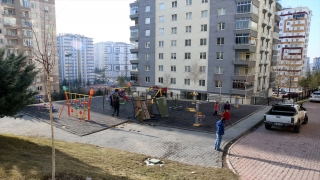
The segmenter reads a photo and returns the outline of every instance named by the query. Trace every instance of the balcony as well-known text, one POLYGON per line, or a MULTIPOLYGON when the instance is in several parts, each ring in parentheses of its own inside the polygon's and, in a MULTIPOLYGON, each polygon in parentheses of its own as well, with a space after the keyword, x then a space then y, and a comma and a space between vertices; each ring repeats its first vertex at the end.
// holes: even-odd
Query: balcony
POLYGON ((266 35, 266 39, 268 42, 271 38, 271 35, 266 35))
POLYGON ((253 88, 248 88, 246 89, 231 89, 231 93, 234 95, 250 96, 254 95, 253 94, 253 88))
POLYGON ((13 5, 14 5, 14 0, 2 0, 2 4, 13 5))
POLYGON ((265 39, 266 38, 266 34, 265 33, 261 33, 261 39, 265 39))
POLYGON ((256 44, 255 40, 250 41, 248 44, 235 44, 234 47, 235 50, 249 50, 251 52, 256 52, 256 44))
POLYGON ((138 48, 139 50, 138 45, 132 45, 130 49, 130 52, 133 53, 138 53, 138 48))
POLYGON ((272 54, 273 54, 277 55, 278 51, 277 48, 278 47, 274 45, 272 48, 272 54))
POLYGON ((137 69, 132 69, 131 71, 130 69, 130 74, 139 74, 139 70, 137 69))
POLYGON ((265 13, 269 11, 269 7, 268 6, 264 4, 263 7, 263 12, 265 13))
POLYGON ((135 11, 137 12, 133 14, 129 14, 131 15, 129 16, 131 20, 133 20, 139 17, 138 11, 135 11))
POLYGON ((239 58, 235 58, 233 62, 234 65, 241 65, 251 67, 255 67, 256 63, 256 60, 254 59, 249 59, 239 58))
POLYGON ((273 39, 277 39, 278 41, 279 37, 279 33, 275 32, 273 32, 273 39))
POLYGON ((270 72, 270 78, 275 78, 276 76, 276 72, 270 72))
POLYGON ((273 55, 272 57, 272 61, 277 61, 278 59, 277 55, 273 55))
POLYGON ((266 47, 265 50, 266 53, 269 53, 270 51, 270 47, 266 47))
POLYGON ((271 88, 275 87, 275 82, 269 82, 269 88, 271 88))
POLYGON ((247 13, 236 13, 235 18, 239 19, 240 18, 249 18, 253 21, 257 23, 259 22, 259 19, 258 14, 257 14, 253 12, 249 12, 247 13))
POLYGON ((281 21, 281 19, 279 15, 275 14, 275 20, 279 22, 281 21))
POLYGON ((262 19, 262 26, 266 26, 268 23, 268 22, 266 19, 262 19))
POLYGON ((129 7, 130 5, 130 19, 133 20, 136 18, 138 18, 138 9, 139 3, 140 2, 136 1, 132 3, 130 3, 129 7))
POLYGON ((280 30, 278 26, 274 26, 274 32, 275 32, 279 33, 280 31, 280 30))
POLYGON ((277 2, 276 3, 276 9, 277 11, 281 11, 282 10, 282 6, 277 2))
POLYGON ((131 29, 130 32, 130 41, 136 42, 136 40, 137 42, 139 38, 138 33, 138 29, 131 29))
POLYGON ((273 22, 269 21, 267 23, 267 27, 269 30, 272 26, 272 23, 273 22))
POLYGON ((258 30, 253 28, 250 28, 246 29, 236 29, 235 32, 237 34, 250 34, 251 37, 257 38, 258 32, 258 30))
POLYGON ((139 59, 133 59, 129 61, 131 62, 129 63, 134 64, 138 64, 139 63, 139 59))
POLYGON ((277 61, 271 61, 271 66, 277 66, 277 61))
POLYGON ((259 78, 263 77, 265 74, 264 72, 259 72, 258 75, 259 78))
POLYGON ((271 4, 276 0, 269 0, 269 4, 271 4))
POLYGON ((268 16, 270 16, 274 13, 273 12, 272 8, 269 8, 268 12, 268 16))
POLYGON ((257 89, 259 91, 262 89, 260 84, 259 86, 258 84, 257 89))
POLYGON ((263 52, 267 49, 263 46, 260 46, 260 51, 263 52))
POLYGON ((267 60, 265 59, 260 59, 259 64, 263 64, 261 65, 267 64, 267 60))
POLYGON ((232 77, 233 80, 241 80, 245 81, 250 82, 254 81, 255 76, 252 74, 237 73, 234 73, 234 75, 232 77))
POLYGON ((265 85, 266 84, 262 85, 262 89, 266 89, 268 87, 265 85))

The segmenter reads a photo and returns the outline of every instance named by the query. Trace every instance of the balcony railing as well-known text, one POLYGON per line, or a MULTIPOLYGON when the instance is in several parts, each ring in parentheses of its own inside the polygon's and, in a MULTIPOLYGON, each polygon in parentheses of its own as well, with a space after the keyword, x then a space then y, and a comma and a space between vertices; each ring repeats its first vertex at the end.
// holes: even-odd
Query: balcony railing
POLYGON ((14 0, 2 0, 2 3, 14 5, 14 0))
POLYGON ((275 39, 279 39, 279 33, 275 32, 273 32, 273 38, 275 39))
POLYGON ((263 46, 260 46, 260 51, 265 51, 267 49, 263 46))

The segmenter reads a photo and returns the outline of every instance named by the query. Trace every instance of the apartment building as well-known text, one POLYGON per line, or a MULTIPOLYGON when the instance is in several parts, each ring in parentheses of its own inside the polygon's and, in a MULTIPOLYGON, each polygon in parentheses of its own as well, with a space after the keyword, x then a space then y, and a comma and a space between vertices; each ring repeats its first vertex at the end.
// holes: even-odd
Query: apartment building
POLYGON ((282 18, 279 24, 280 30, 279 38, 280 40, 278 47, 278 53, 277 57, 273 57, 278 59, 278 69, 280 75, 283 75, 283 79, 285 86, 281 87, 286 91, 298 91, 299 89, 298 82, 301 77, 306 75, 306 71, 307 53, 309 38, 310 26, 312 13, 308 7, 298 7, 294 8, 289 8, 283 9, 276 13, 282 18))
MULTIPOLYGON (((35 63, 36 67, 40 72, 36 77, 30 88, 35 91, 38 91, 40 96, 44 99, 47 99, 47 87, 46 83, 47 77, 42 64, 38 63, 35 59, 33 48, 38 44, 41 51, 44 52, 43 37, 54 37, 49 39, 48 42, 51 46, 49 47, 54 47, 56 37, 55 33, 55 27, 54 25, 56 20, 55 15, 55 0, 45 0, 41 1, 37 0, 1 0, 0 8, 2 13, 0 13, 1 22, 0 25, 0 48, 6 48, 6 56, 13 54, 24 53, 27 57, 28 63, 35 63), (45 27, 40 25, 45 24, 45 27)), ((59 91, 59 87, 58 64, 56 63, 52 70, 50 80, 51 85, 50 90, 53 91, 59 91)), ((55 49, 50 49, 54 52, 55 52, 55 49)))
POLYGON ((315 73, 316 71, 320 72, 320 57, 317 57, 313 59, 312 72, 315 73))
POLYGON ((93 85, 94 79, 94 54, 93 39, 82 35, 66 33, 67 34, 59 34, 57 38, 58 48, 59 69, 59 73, 60 81, 61 83, 64 79, 70 82, 71 86, 74 87, 76 83, 82 82, 81 83, 84 88, 88 82, 93 85))
POLYGON ((275 73, 270 71, 270 66, 276 66, 276 61, 271 58, 273 53, 277 53, 277 49, 273 45, 277 43, 279 29, 277 25, 280 19, 276 12, 282 9, 281 5, 273 0, 240 0, 224 1, 202 0, 157 0, 153 1, 143 0, 138 0, 130 4, 130 17, 136 24, 130 27, 131 35, 130 40, 133 45, 131 52, 137 54, 137 59, 130 61, 133 67, 137 67, 137 71, 131 71, 131 80, 133 85, 141 85, 145 87, 155 85, 162 85, 164 81, 169 79, 170 83, 169 90, 181 94, 187 94, 195 89, 200 95, 202 100, 206 98, 207 93, 221 93, 231 95, 250 96, 254 95, 267 96, 271 93, 271 89, 274 85, 275 73), (188 75, 192 67, 196 61, 201 75, 195 85, 188 75))
POLYGON ((94 55, 95 63, 95 68, 99 69, 100 70, 104 70, 106 78, 116 79, 118 76, 122 76, 130 78, 130 71, 132 70, 132 66, 130 62, 130 60, 137 59, 135 54, 131 54, 130 49, 132 45, 127 43, 121 42, 113 42, 109 41, 107 42, 103 42, 95 43, 94 45, 95 57, 94 55))

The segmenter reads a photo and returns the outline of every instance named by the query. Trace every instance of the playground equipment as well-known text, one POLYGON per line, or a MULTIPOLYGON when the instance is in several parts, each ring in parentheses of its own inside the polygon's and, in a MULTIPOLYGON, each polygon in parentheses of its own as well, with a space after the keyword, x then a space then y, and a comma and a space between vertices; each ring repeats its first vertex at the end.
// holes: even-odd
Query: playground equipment
POLYGON ((80 118, 80 119, 79 123, 83 122, 81 121, 87 118, 89 122, 90 120, 90 111, 93 93, 94 93, 93 89, 91 89, 89 95, 75 93, 67 92, 65 86, 63 86, 63 89, 66 97, 66 101, 62 108, 60 112, 59 117, 59 119, 61 115, 64 108, 64 105, 67 105, 68 107, 68 116, 75 116, 76 118, 80 118), (88 103, 86 100, 87 97, 88 103), (70 95, 70 99, 69 101, 69 97, 70 95))
MULTIPOLYGON (((41 96, 37 95, 36 98, 37 99, 39 100, 39 103, 44 103, 43 104, 43 106, 46 106, 50 108, 50 107, 49 103, 48 106, 45 101, 42 100, 41 96)), ((38 111, 42 110, 41 109, 41 105, 39 104, 38 105, 38 111)), ((52 104, 52 111, 55 111, 56 110, 54 106, 52 104)))

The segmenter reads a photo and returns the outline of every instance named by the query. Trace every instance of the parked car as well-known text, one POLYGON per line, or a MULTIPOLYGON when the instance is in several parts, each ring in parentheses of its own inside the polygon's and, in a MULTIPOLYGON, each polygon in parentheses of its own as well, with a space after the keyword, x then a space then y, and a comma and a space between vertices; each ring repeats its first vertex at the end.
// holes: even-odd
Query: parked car
POLYGON ((290 98, 293 98, 298 97, 298 93, 296 92, 288 92, 284 94, 283 97, 284 98, 288 98, 290 95, 290 98))
POLYGON ((319 103, 320 99, 320 91, 316 91, 312 93, 310 97, 310 102, 318 101, 319 103))
MULTIPOLYGON (((308 118, 306 110, 302 105, 295 104, 291 101, 292 102, 287 102, 283 104, 279 104, 273 105, 273 106, 264 116, 265 129, 269 130, 273 127, 271 126, 286 127, 293 127, 293 131, 296 133, 299 133, 301 124, 307 124, 308 122, 308 118)), ((289 101, 291 100, 286 100, 289 101)))

